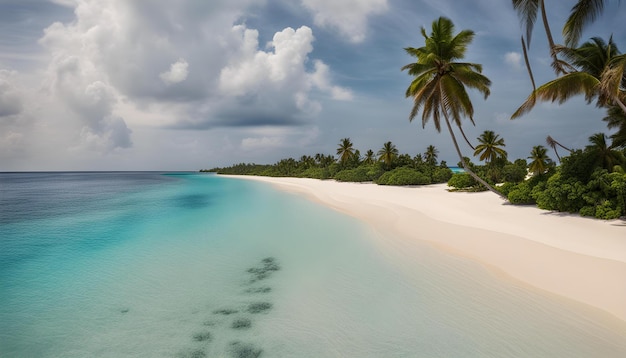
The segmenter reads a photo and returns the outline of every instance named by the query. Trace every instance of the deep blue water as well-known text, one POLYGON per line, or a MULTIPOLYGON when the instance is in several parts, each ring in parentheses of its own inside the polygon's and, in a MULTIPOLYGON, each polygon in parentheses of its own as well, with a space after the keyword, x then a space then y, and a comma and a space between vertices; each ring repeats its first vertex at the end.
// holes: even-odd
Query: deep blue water
POLYGON ((592 312, 561 305, 561 301, 498 279, 474 263, 438 251, 425 245, 420 252, 407 253, 361 223, 294 195, 280 192, 265 184, 196 173, 121 172, 91 173, 0 173, 0 357, 451 357, 623 357, 626 350, 626 329, 614 321, 597 320, 592 312))

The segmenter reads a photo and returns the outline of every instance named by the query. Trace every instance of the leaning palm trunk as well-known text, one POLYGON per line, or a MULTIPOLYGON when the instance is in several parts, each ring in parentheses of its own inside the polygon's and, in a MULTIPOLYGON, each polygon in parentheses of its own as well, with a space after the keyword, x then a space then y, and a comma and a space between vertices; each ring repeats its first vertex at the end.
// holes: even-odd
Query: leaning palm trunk
POLYGON ((443 110, 444 117, 454 145, 461 162, 461 164, 466 172, 473 178, 492 192, 496 194, 502 198, 502 199, 507 200, 507 197, 505 196, 472 171, 466 163, 464 158, 461 152, 457 142, 448 117, 447 112, 443 110))
POLYGON ((473 150, 475 150, 475 148, 468 139, 465 134, 463 130, 461 125, 458 125, 458 127, 462 135, 469 147, 473 150))
POLYGON ((521 40, 524 58, 527 70, 532 84, 533 90, 533 91, 536 90, 536 86, 534 78, 530 64, 528 56, 526 44, 524 40, 524 38, 522 35, 521 40))
POLYGON ((542 19, 546 33, 550 49, 550 53, 553 60, 552 66, 557 74, 565 74, 566 72, 563 67, 562 63, 557 56, 556 47, 551 31, 548 21, 546 12, 545 7, 545 1, 541 1, 541 9, 542 19))

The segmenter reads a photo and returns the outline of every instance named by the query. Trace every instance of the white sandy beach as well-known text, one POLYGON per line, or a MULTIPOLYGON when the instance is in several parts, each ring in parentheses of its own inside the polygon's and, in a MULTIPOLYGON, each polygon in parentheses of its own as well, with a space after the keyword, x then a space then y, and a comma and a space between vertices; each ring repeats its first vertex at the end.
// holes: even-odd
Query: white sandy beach
POLYGON ((424 240, 442 249, 480 262, 495 275, 515 279, 532 286, 602 310, 626 322, 626 222, 622 220, 603 221, 541 210, 531 206, 515 206, 506 203, 490 192, 476 193, 448 192, 445 184, 417 187, 389 187, 372 184, 344 183, 311 179, 234 176, 238 178, 268 182, 283 190, 299 193, 335 209, 364 221, 380 232, 395 234, 383 244, 408 253, 419 248, 411 244, 419 240, 424 240))

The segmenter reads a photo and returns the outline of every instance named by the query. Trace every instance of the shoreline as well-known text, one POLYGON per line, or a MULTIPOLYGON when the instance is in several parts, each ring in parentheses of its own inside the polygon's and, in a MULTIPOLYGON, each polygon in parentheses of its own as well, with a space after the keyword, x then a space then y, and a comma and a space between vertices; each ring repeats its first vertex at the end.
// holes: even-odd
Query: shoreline
POLYGON ((535 207, 510 205, 491 193, 448 192, 446 184, 412 187, 379 186, 375 184, 349 183, 302 178, 285 178, 219 175, 228 178, 260 181, 271 184, 281 190, 298 194, 358 219, 382 233, 393 233, 395 238, 382 243, 410 253, 413 242, 428 243, 446 252, 478 262, 495 275, 514 279, 538 289, 596 308, 626 323, 626 220, 601 221, 569 214, 546 211, 535 207))

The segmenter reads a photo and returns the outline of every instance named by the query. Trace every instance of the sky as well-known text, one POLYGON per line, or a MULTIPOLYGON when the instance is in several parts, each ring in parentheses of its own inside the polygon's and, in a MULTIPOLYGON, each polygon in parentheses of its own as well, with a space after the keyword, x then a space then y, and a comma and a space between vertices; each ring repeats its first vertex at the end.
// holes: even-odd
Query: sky
MULTIPOLYGON (((430 121, 423 129, 420 114, 414 122, 407 120, 413 101, 403 95, 412 78, 399 68, 414 61, 402 48, 423 46, 422 26, 429 32, 432 22, 442 15, 453 20, 456 32, 470 28, 476 34, 464 61, 483 64, 483 73, 492 80, 491 94, 486 100, 478 93, 470 93, 474 106, 475 127, 467 120, 463 127, 472 142, 486 129, 503 136, 510 159, 527 158, 534 145, 544 145, 548 134, 570 148, 584 148, 590 135, 600 132, 610 133, 602 119, 605 113, 579 96, 562 105, 541 102, 528 114, 514 121, 509 118, 533 90, 521 56, 520 36, 524 32, 509 0, 186 0, 0 0, 0 171, 141 170, 195 170, 241 163, 273 164, 283 158, 322 153, 335 155, 339 141, 347 136, 363 154, 369 149, 376 152, 389 140, 402 152, 414 156, 433 144, 439 151, 439 158, 454 166, 459 160, 447 131, 437 132, 430 121)), ((611 34, 618 47, 626 48, 626 5, 608 0, 603 16, 583 33, 583 42, 596 35, 607 40, 611 34)), ((542 24, 536 24, 528 54, 538 85, 554 79, 542 24)), ((574 0, 549 2, 547 12, 556 41, 561 43, 561 28, 574 0)), ((474 154, 465 143, 459 143, 465 156, 474 154)))

